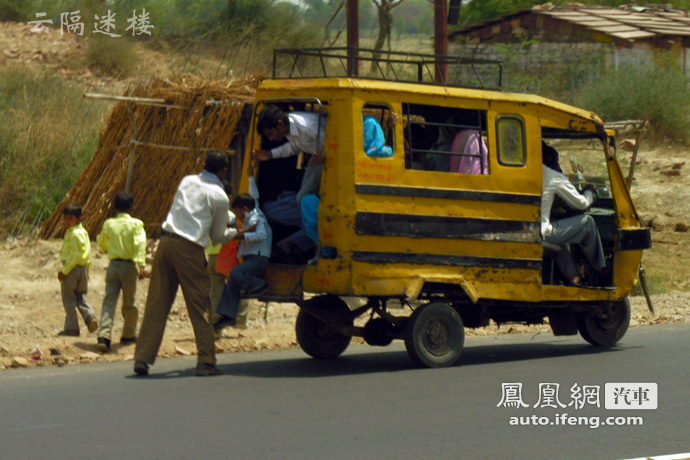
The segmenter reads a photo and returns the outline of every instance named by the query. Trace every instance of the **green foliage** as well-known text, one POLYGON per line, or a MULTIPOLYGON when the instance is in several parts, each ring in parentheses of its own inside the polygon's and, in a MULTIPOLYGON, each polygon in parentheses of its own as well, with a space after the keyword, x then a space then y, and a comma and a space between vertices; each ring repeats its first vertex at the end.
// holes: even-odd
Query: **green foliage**
MULTIPOLYGON (((0 0, 0 21, 21 21, 28 17, 28 12, 26 3, 19 0, 0 0)), ((33 14, 31 17, 33 18, 33 14)))
POLYGON ((9 232, 31 230, 57 206, 83 169, 96 148, 103 113, 107 106, 90 102, 82 98, 82 89, 76 85, 64 82, 52 75, 38 75, 28 70, 5 67, 0 69, 0 201, 3 205, 0 211, 0 235, 4 236, 9 232))
POLYGON ((586 84, 579 90, 580 95, 576 100, 577 105, 596 112, 605 120, 640 119, 648 119, 652 127, 651 133, 657 137, 687 138, 690 131, 690 90, 687 79, 674 64, 660 60, 655 64, 638 62, 625 64, 586 84))
MULTIPOLYGON (((509 13, 514 13, 520 10, 531 9, 533 6, 545 3, 541 0, 483 0, 481 1, 474 1, 467 3, 463 2, 460 13, 460 25, 465 26, 480 23, 484 21, 496 18, 509 13)), ((563 3, 557 0, 552 3, 557 4, 563 3)))
POLYGON ((398 36, 402 34, 413 35, 425 34, 430 36, 434 34, 434 11, 433 4, 426 0, 406 0, 395 8, 393 15, 394 19, 392 27, 398 36))

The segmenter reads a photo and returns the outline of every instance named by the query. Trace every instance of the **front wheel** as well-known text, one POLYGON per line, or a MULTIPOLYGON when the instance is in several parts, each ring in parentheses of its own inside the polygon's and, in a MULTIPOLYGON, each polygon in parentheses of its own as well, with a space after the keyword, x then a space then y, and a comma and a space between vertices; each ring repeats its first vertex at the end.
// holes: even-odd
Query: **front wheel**
POLYGON ((429 367, 445 367, 453 365, 459 359, 464 343, 464 327, 461 317, 451 306, 443 303, 431 303, 419 307, 411 316, 405 329, 405 343, 407 351, 412 360, 419 365, 429 367))
POLYGON ((349 317, 350 309, 343 300, 335 296, 321 296, 313 298, 308 301, 311 305, 308 307, 330 313, 335 322, 326 322, 313 316, 303 309, 299 311, 296 322, 296 333, 297 341, 304 352, 317 359, 332 359, 337 357, 348 347, 352 336, 346 336, 339 332, 340 326, 345 325, 351 326, 354 322, 349 317), (342 318, 340 322, 335 320, 342 318))
POLYGON ((582 337, 588 342, 594 345, 609 347, 615 345, 625 334, 629 326, 631 315, 629 300, 626 297, 618 301, 607 303, 597 315, 587 314, 582 314, 578 315, 578 329, 582 337))

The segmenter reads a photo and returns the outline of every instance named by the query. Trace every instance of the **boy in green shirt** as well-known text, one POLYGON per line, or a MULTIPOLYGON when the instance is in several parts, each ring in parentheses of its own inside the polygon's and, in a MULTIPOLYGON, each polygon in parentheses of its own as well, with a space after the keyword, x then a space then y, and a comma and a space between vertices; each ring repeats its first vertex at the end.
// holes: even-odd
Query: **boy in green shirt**
POLYGON ((116 195, 114 202, 115 209, 118 213, 116 217, 107 219, 104 223, 101 231, 97 238, 98 245, 102 251, 107 252, 110 262, 106 272, 106 287, 101 316, 97 347, 99 351, 104 352, 111 350, 111 338, 114 316, 118 301, 120 289, 123 295, 122 313, 124 324, 120 344, 133 344, 136 340, 136 328, 138 320, 138 310, 135 304, 135 299, 137 278, 142 279, 144 275, 146 248, 146 236, 143 221, 132 217, 128 213, 134 206, 134 198, 128 193, 124 192, 116 195))
POLYGON ((81 224, 82 210, 81 206, 72 204, 65 207, 63 214, 63 224, 66 230, 59 258, 63 261, 63 268, 58 273, 58 278, 61 283, 61 293, 66 316, 63 330, 57 336, 80 336, 79 325, 76 311, 77 307, 90 332, 96 332, 98 325, 94 311, 84 297, 88 290, 88 268, 90 264, 90 241, 88 233, 81 224))

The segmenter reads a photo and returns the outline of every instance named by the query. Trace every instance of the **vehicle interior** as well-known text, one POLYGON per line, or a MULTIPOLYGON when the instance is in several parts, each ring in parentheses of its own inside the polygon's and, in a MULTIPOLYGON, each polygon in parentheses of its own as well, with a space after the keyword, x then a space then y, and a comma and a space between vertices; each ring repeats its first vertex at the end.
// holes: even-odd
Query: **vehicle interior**
MULTIPOLYGON (((602 273, 595 271, 589 264, 577 246, 572 245, 568 248, 579 271, 588 282, 587 288, 603 288, 612 286, 613 262, 617 231, 615 203, 610 192, 611 188, 604 151, 605 145, 599 138, 575 136, 571 133, 551 130, 542 133, 545 142, 558 151, 560 165, 564 173, 580 193, 590 183, 597 187, 595 200, 589 208, 583 211, 570 208, 558 196, 551 211, 552 220, 562 219, 581 213, 592 216, 598 229, 605 255, 607 269, 602 273)), ((552 260, 554 248, 544 242, 543 284, 565 285, 565 281, 552 260)), ((611 139, 613 149, 616 141, 611 139)))

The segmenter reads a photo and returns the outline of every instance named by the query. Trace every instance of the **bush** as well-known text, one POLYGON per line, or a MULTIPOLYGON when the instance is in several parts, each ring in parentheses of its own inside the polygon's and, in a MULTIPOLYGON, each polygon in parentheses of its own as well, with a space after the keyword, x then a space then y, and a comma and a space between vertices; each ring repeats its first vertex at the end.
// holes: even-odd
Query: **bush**
POLYGON ((0 21, 21 21, 25 19, 27 11, 26 5, 16 0, 0 0, 0 21))
POLYGON ((678 139, 686 139, 690 133, 690 90, 687 79, 680 71, 676 65, 663 62, 651 63, 635 63, 623 64, 617 69, 607 72, 602 78, 591 81, 580 88, 580 93, 576 100, 577 105, 597 113, 605 120, 646 119, 650 121, 652 136, 660 139, 667 136, 678 139))
POLYGON ((83 99, 81 88, 73 84, 63 82, 56 77, 48 74, 36 75, 28 70, 6 67, 0 69, 0 203, 4 204, 0 210, 0 236, 5 237, 10 231, 14 234, 33 230, 59 203, 71 187, 95 151, 104 113, 108 105, 83 99))
POLYGON ((86 60, 84 66, 89 68, 117 78, 123 78, 131 75, 135 69, 138 61, 138 57, 132 43, 125 37, 115 38, 98 34, 87 37, 86 51, 86 60))

